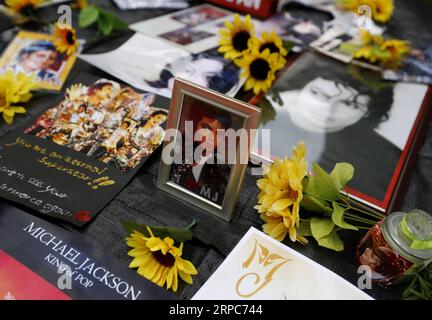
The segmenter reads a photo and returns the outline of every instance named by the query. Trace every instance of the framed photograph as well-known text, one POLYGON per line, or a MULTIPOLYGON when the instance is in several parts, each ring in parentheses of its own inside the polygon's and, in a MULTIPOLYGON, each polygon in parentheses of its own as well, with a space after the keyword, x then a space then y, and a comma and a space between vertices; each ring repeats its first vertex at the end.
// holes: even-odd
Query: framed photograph
POLYGON ((397 83, 382 81, 380 73, 350 65, 346 65, 333 59, 314 53, 306 53, 295 61, 281 75, 274 85, 272 95, 261 97, 257 103, 262 109, 262 119, 252 153, 252 161, 271 163, 275 157, 284 158, 290 148, 301 140, 306 143, 308 164, 317 163, 330 172, 337 162, 350 162, 355 168, 355 174, 353 179, 345 190, 354 202, 382 212, 391 212, 399 208, 405 185, 430 117, 431 90, 427 85, 410 83, 397 83), (270 131, 270 148, 266 148, 263 128, 270 131))
POLYGON ((38 88, 41 89, 57 91, 61 90, 62 86, 75 62, 75 56, 68 56, 57 51, 53 42, 55 38, 51 35, 24 31, 20 31, 9 45, 0 59, 0 72, 10 68, 15 72, 23 72, 27 74, 35 73, 37 82, 39 83, 38 88))
POLYGON ((182 79, 176 79, 167 122, 167 128, 157 184, 159 188, 183 200, 199 207, 229 222, 236 202, 247 166, 256 128, 259 124, 260 112, 258 108, 202 87, 182 79))

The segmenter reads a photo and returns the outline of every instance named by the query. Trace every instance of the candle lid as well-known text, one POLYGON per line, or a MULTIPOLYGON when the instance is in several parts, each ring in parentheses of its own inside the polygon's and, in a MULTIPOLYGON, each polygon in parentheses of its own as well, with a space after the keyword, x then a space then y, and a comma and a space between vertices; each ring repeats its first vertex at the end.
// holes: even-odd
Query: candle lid
POLYGON ((400 254, 406 258, 415 262, 428 261, 432 259, 432 216, 426 212, 418 209, 414 209, 408 213, 400 212, 393 213, 384 220, 383 229, 383 234, 389 244, 400 254))

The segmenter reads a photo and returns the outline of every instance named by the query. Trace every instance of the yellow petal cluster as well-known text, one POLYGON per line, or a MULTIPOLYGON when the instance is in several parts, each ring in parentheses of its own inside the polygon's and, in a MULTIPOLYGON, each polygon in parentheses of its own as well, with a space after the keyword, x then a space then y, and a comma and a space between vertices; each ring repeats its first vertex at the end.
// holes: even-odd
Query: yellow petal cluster
POLYGON ((168 236, 163 239, 154 236, 150 228, 147 228, 151 237, 147 237, 135 230, 127 240, 127 245, 133 248, 127 254, 135 259, 130 263, 129 268, 138 268, 137 273, 161 287, 165 285, 167 289, 172 289, 175 293, 178 288, 178 276, 189 284, 193 284, 192 276, 198 273, 193 264, 189 261, 182 258, 183 250, 183 242, 178 248, 174 244, 174 240, 168 236))
POLYGON ((337 0, 337 4, 343 9, 352 11, 359 14, 359 7, 363 6, 367 6, 371 8, 371 13, 372 19, 378 22, 383 23, 388 22, 391 18, 394 12, 394 8, 395 8, 393 0, 337 0))
POLYGON ((257 95, 268 90, 271 86, 276 77, 276 72, 284 67, 285 62, 280 59, 280 55, 277 53, 271 53, 269 49, 265 49, 262 53, 256 48, 250 52, 245 54, 243 58, 236 61, 236 64, 242 69, 241 78, 247 78, 244 89, 247 91, 253 89, 254 93, 257 95))
POLYGON ((38 85, 34 81, 34 75, 28 75, 21 73, 15 74, 12 70, 8 69, 7 71, 0 75, 0 113, 2 114, 4 121, 8 124, 12 124, 15 114, 25 113, 27 110, 23 107, 15 104, 28 102, 32 96, 31 91, 38 85))
POLYGON ((362 29, 360 32, 361 49, 360 47, 354 54, 354 59, 363 59, 368 61, 371 63, 377 63, 386 69, 393 69, 399 67, 410 50, 409 42, 396 39, 385 40, 381 35, 373 35, 366 30, 362 29))
POLYGON ((271 164, 263 178, 258 180, 257 184, 260 190, 258 197, 258 203, 255 207, 260 214, 261 219, 265 222, 263 229, 265 233, 280 241, 284 240, 288 233, 292 241, 299 241, 303 243, 307 243, 307 239, 297 234, 297 228, 299 227, 300 219, 299 211, 301 202, 303 198, 303 187, 302 182, 307 174, 308 164, 306 160, 306 148, 303 142, 300 142, 298 146, 293 148, 293 154, 291 158, 277 159, 271 164))
POLYGON ((258 49, 259 52, 263 52, 265 49, 269 49, 271 54, 275 53, 279 54, 280 62, 284 64, 286 63, 285 57, 289 52, 284 48, 282 39, 274 31, 270 33, 268 32, 263 32, 260 38, 254 37, 249 40, 249 47, 251 50, 258 49))
POLYGON ((224 54, 224 59, 234 60, 240 57, 249 50, 248 45, 250 39, 254 37, 254 27, 250 15, 247 15, 243 21, 239 15, 235 13, 233 22, 229 21, 225 21, 225 27, 219 31, 220 36, 219 43, 220 46, 218 51, 224 54))

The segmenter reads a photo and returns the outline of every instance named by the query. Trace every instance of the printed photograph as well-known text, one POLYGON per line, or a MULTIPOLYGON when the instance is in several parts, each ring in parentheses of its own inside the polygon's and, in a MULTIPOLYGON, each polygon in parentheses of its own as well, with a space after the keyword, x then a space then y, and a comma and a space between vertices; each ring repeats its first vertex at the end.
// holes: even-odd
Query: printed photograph
POLYGON ((170 32, 159 35, 162 38, 175 43, 185 46, 202 40, 214 36, 214 34, 203 31, 191 29, 192 28, 182 28, 184 29, 180 29, 170 32))
POLYGON ((432 84, 432 45, 429 45, 422 48, 415 48, 411 49, 409 56, 405 60, 401 68, 397 70, 384 70, 383 74, 383 78, 387 80, 398 81, 432 84))
POLYGON ((320 37, 322 33, 321 29, 317 23, 310 19, 295 14, 293 13, 285 12, 276 15, 259 24, 257 28, 258 33, 265 31, 269 32, 274 31, 283 39, 291 42, 294 44, 293 51, 300 51, 308 47, 310 43, 320 37))
POLYGON ((56 90, 60 90, 75 61, 75 57, 69 57, 65 54, 58 52, 53 43, 53 36, 44 34, 22 31, 20 31, 9 45, 0 59, 0 72, 11 68, 16 73, 21 72, 28 74, 34 73, 35 74, 39 89, 56 90))
MULTIPOLYGON (((287 151, 287 145, 295 145, 301 139, 308 147, 308 157, 310 163, 317 162, 328 171, 338 162, 349 162, 357 169, 350 186, 361 193, 382 201, 385 196, 401 156, 420 111, 427 89, 425 85, 401 83, 395 84, 381 80, 380 73, 349 66, 324 56, 308 53, 299 58, 278 80, 274 86, 275 96, 266 98, 275 115, 265 123, 261 124, 260 129, 271 129, 271 135, 280 138, 271 140, 269 152, 274 157, 283 158, 287 151)), ((259 139, 255 142, 254 153, 264 155, 260 150, 259 139)))
POLYGON ((208 53, 201 53, 203 54, 189 55, 178 59, 174 62, 166 65, 159 74, 159 78, 153 79, 144 79, 144 82, 150 87, 152 92, 166 96, 170 96, 173 88, 174 81, 176 77, 191 81, 197 84, 224 94, 231 95, 236 92, 241 87, 240 72, 238 68, 230 61, 224 59, 216 54, 208 53))
POLYGON ((212 21, 222 18, 228 15, 228 13, 222 10, 217 9, 216 7, 206 6, 200 6, 200 7, 193 9, 177 14, 171 16, 171 19, 175 20, 190 27, 200 25, 212 21))
MULTIPOLYGON (((182 164, 172 164, 170 171, 169 180, 182 187, 216 204, 221 205, 223 201, 230 176, 231 171, 231 167, 225 157, 226 153, 225 150, 221 151, 220 142, 217 135, 218 130, 226 130, 230 129, 239 130, 242 126, 242 118, 226 111, 223 111, 216 107, 203 101, 193 98, 189 96, 185 96, 180 120, 179 130, 182 134, 182 138, 185 139, 185 123, 188 121, 193 124, 193 135, 200 129, 207 129, 207 135, 202 137, 202 141, 195 141, 192 149, 194 153, 198 146, 211 151, 197 159, 193 157, 193 163, 188 164, 187 157, 192 158, 190 154, 187 154, 186 141, 181 142, 182 148, 176 151, 181 153, 182 164)), ((176 144, 180 143, 176 140, 176 144)), ((175 157, 180 155, 176 154, 175 157)))
POLYGON ((148 93, 139 93, 128 87, 121 87, 117 82, 101 79, 89 87, 79 84, 74 85, 66 91, 65 99, 56 107, 48 110, 40 116, 32 126, 26 129, 25 133, 33 135, 43 139, 48 139, 58 144, 72 149, 126 172, 138 166, 143 159, 150 155, 163 141, 165 131, 161 126, 167 118, 167 112, 153 106, 156 95, 148 93))

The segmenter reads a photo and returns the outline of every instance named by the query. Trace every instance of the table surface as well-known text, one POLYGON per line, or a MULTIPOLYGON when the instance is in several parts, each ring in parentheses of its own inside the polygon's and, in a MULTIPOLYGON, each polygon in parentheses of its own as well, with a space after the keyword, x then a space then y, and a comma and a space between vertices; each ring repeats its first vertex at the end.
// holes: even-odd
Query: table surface
MULTIPOLYGON (((253 207, 256 202, 258 191, 256 184, 256 177, 251 176, 249 167, 232 221, 228 224, 159 190, 155 186, 159 164, 160 152, 156 152, 131 181, 102 211, 93 221, 83 228, 78 228, 65 224, 60 224, 65 228, 87 239, 100 249, 124 262, 126 268, 131 259, 127 256, 128 248, 124 240, 126 236, 118 219, 126 219, 149 225, 161 225, 182 227, 188 225, 194 218, 199 222, 194 228, 194 238, 186 244, 185 255, 198 269, 199 273, 194 279, 193 285, 187 286, 178 297, 182 299, 190 299, 222 262, 232 249, 252 225, 260 230, 262 224, 256 211, 253 207)), ((432 32, 430 25, 432 14, 432 1, 428 0, 405 1, 396 0, 396 15, 387 26, 387 33, 392 36, 409 40, 413 43, 432 43, 432 32)), ((354 249, 363 234, 351 232, 342 234, 345 244, 345 251, 339 253, 317 246, 313 241, 307 246, 285 240, 285 244, 321 264, 356 285, 359 277, 354 256, 354 249)), ((418 156, 404 199, 402 210, 418 208, 428 211, 432 208, 432 130, 429 130, 418 156)), ((0 128, 0 137, 53 105, 53 100, 61 100, 61 94, 49 94, 42 96, 36 96, 32 101, 27 115, 19 117, 12 126, 7 126, 1 121, 0 128)), ((151 10, 119 11, 111 1, 91 1, 116 13, 126 22, 131 23, 172 12, 168 10, 151 10)), ((98 77, 114 78, 102 71, 78 60, 65 84, 65 88, 72 84, 77 77, 83 78, 83 73, 98 77)), ((109 51, 124 43, 133 33, 125 30, 116 36, 102 41, 90 49, 89 53, 97 53, 109 51)), ((375 286, 370 290, 365 291, 376 299, 397 299, 401 297, 401 288, 384 289, 375 286)), ((42 9, 42 16, 53 20, 57 18, 56 7, 42 9)), ((78 37, 89 39, 93 36, 94 30, 78 30, 78 37)), ((76 26, 77 15, 74 11, 74 21, 76 26)), ((2 199, 0 207, 4 208, 2 199)))

